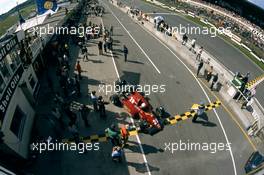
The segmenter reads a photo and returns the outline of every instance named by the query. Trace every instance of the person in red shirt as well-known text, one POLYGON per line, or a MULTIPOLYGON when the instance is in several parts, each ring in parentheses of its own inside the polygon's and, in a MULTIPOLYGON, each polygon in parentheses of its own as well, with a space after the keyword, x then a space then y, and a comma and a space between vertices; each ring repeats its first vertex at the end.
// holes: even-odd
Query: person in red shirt
POLYGON ((127 140, 128 142, 129 134, 129 133, 127 129, 126 125, 123 125, 120 130, 121 134, 121 137, 123 142, 122 147, 126 146, 127 140))
POLYGON ((78 62, 77 60, 76 69, 78 73, 79 79, 80 81, 81 78, 81 74, 82 70, 80 64, 79 60, 78 62))

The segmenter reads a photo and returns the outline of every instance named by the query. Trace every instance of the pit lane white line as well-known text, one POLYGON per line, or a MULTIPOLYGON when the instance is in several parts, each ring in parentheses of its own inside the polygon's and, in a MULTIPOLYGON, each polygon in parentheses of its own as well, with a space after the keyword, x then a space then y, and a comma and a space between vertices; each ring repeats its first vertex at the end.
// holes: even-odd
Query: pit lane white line
MULTIPOLYGON (((141 141, 138 135, 136 135, 136 137, 140 150, 142 154, 143 160, 147 170, 148 175, 151 175, 150 169, 145 155, 142 145, 141 141)), ((111 55, 114 67, 115 67, 116 74, 119 80, 120 80, 120 76, 115 62, 112 51, 110 50, 111 55)), ((134 128, 135 126, 135 125, 134 121, 132 117, 130 117, 131 122, 133 125, 134 128)), ((103 29, 104 31, 104 24, 102 19, 101 17, 101 21, 103 29)))
POLYGON ((159 74, 161 73, 160 71, 150 58, 143 49, 133 37, 130 33, 126 28, 117 17, 109 7, 110 6, 108 6, 104 3, 110 11, 112 14, 123 28, 128 34, 130 37, 139 48, 142 52, 147 58, 159 74))
MULTIPOLYGON (((194 74, 189 68, 175 53, 165 44, 158 38, 153 34, 146 29, 140 25, 139 26, 147 32, 157 40, 173 54, 184 66, 190 73, 195 79, 198 84, 201 88, 207 99, 208 99, 209 103, 211 103, 211 101, 208 95, 203 87, 196 76, 194 74)), ((217 118, 223 132, 225 139, 227 143, 230 143, 226 133, 225 129, 219 116, 215 109, 213 109, 214 112, 217 118)), ((232 150, 232 148, 231 146, 229 150, 232 162, 234 171, 234 174, 237 175, 236 166, 232 150)))

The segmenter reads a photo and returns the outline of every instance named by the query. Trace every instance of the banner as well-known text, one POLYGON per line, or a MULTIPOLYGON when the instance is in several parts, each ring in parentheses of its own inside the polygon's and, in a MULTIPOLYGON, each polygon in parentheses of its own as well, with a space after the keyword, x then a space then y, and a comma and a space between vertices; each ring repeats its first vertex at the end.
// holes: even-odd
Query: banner
POLYGON ((36 0, 38 10, 38 14, 40 15, 45 13, 45 12, 49 10, 56 11, 57 7, 57 0, 36 0))

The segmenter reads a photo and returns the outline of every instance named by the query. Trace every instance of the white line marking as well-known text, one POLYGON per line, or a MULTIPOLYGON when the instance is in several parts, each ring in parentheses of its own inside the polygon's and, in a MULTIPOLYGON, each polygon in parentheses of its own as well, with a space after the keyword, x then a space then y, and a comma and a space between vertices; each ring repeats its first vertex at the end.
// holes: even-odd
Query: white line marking
MULTIPOLYGON (((146 29, 144 28, 140 25, 138 25, 142 28, 157 40, 173 54, 185 67, 191 74, 195 79, 201 88, 207 99, 208 99, 209 103, 211 103, 211 101, 208 95, 201 84, 197 78, 194 74, 189 68, 175 53, 166 45, 158 38, 146 29)), ((220 118, 218 114, 214 108, 213 110, 214 112, 217 117, 218 120, 224 135, 227 143, 231 143, 228 138, 226 134, 226 132, 224 128, 220 118)), ((232 150, 231 146, 230 145, 230 150, 229 150, 232 161, 234 172, 235 175, 237 175, 236 166, 232 150)))
POLYGON ((130 37, 134 42, 140 49, 142 52, 147 58, 151 63, 156 70, 160 75, 161 72, 160 71, 153 62, 150 58, 142 48, 137 42, 126 28, 117 17, 110 8, 110 7, 106 5, 112 14, 116 19, 119 23, 124 29, 128 34, 130 37))
MULTIPOLYGON (((148 175, 152 175, 151 174, 147 160, 143 149, 142 144, 138 135, 136 135, 136 137, 140 150, 142 154, 143 160, 147 170, 148 175)), ((116 65, 111 49, 110 51, 111 55, 115 69, 118 79, 120 80, 120 76, 116 65)), ((131 122, 133 125, 134 128, 135 126, 135 125, 134 121, 132 117, 130 117, 131 122)), ((102 19, 101 17, 101 21, 103 29, 104 31, 104 24, 102 19)))

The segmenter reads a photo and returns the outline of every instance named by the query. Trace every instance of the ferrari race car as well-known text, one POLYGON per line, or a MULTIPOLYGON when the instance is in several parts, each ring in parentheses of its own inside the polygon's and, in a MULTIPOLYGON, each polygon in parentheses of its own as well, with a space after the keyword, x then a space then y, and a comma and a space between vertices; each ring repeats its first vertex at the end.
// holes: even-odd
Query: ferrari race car
POLYGON ((116 94, 115 94, 110 97, 110 101, 114 104, 118 106, 122 106, 126 109, 130 116, 136 119, 140 119, 138 123, 136 123, 137 127, 139 127, 141 132, 147 133, 152 135, 163 129, 163 124, 161 115, 164 110, 162 107, 160 107, 156 109, 156 114, 153 110, 153 108, 147 99, 142 92, 137 92, 139 91, 134 90, 133 85, 129 85, 124 81, 116 85, 118 86, 122 86, 122 88, 119 87, 120 91, 116 94))

